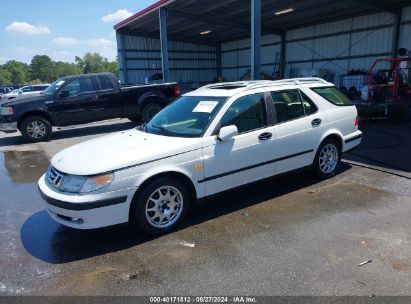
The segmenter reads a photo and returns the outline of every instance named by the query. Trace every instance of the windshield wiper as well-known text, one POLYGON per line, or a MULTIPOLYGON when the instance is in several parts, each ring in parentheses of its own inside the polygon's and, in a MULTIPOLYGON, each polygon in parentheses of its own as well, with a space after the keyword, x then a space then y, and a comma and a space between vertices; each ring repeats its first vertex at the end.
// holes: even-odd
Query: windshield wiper
POLYGON ((156 125, 152 125, 150 126, 161 131, 166 134, 171 135, 169 136, 174 136, 175 138, 176 134, 161 126, 156 125))
POLYGON ((147 131, 147 123, 143 123, 142 125, 136 127, 136 129, 140 131, 145 132, 147 131))

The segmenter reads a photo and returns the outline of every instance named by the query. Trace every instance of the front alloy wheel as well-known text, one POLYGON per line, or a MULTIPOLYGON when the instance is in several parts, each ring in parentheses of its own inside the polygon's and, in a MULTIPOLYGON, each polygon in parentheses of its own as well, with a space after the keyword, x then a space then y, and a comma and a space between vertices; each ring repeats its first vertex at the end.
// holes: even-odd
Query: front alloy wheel
POLYGON ((149 223, 154 227, 159 228, 165 228, 172 225, 177 221, 181 214, 183 209, 184 203, 183 195, 181 193, 177 188, 170 186, 161 186, 152 193, 148 199, 146 203, 146 218, 149 223))
POLYGON ((21 123, 20 130, 24 139, 28 142, 33 143, 38 142, 45 141, 49 139, 51 135, 52 129, 51 123, 46 119, 42 117, 37 116, 33 116, 27 118, 21 123))
POLYGON ((190 196, 188 191, 184 184, 178 180, 166 176, 152 182, 146 186, 142 192, 137 194, 138 195, 132 203, 130 211, 130 219, 132 223, 137 224, 140 229, 149 234, 154 235, 159 235, 167 233, 178 227, 184 219, 188 211, 190 203, 190 196))

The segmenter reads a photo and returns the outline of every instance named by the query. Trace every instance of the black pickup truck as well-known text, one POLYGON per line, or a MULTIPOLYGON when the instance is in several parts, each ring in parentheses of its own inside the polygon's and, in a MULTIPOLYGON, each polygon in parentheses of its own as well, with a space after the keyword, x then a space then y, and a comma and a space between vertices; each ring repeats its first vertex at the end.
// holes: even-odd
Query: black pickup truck
POLYGON ((15 132, 19 130, 26 141, 31 142, 38 142, 48 140, 52 132, 52 125, 61 127, 82 124, 115 118, 129 118, 132 122, 148 121, 164 107, 181 94, 177 83, 169 83, 150 85, 121 86, 115 75, 110 73, 100 73, 95 74, 78 75, 63 77, 57 80, 39 95, 25 98, 21 97, 0 105, 0 131, 7 132, 15 132))

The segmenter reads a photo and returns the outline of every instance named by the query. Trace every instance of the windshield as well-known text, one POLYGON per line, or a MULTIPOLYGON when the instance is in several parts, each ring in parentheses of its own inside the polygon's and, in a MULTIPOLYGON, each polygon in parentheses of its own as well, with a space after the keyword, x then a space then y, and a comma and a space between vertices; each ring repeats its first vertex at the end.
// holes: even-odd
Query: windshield
POLYGON ((147 133, 169 136, 184 137, 201 137, 209 123, 224 103, 227 97, 209 97, 187 96, 182 96, 157 114, 147 125, 145 129, 147 133))
POLYGON ((55 94, 58 90, 65 82, 66 81, 61 78, 57 80, 47 88, 43 91, 41 92, 45 95, 51 96, 55 94))

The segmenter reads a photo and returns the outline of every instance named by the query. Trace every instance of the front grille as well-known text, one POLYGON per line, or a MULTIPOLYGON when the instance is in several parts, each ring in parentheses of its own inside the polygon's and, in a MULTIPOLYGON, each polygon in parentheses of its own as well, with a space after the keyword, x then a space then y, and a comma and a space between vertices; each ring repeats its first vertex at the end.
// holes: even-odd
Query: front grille
POLYGON ((47 180, 51 186, 59 190, 63 179, 65 176, 65 175, 59 172, 54 168, 51 166, 50 165, 47 175, 47 180))

